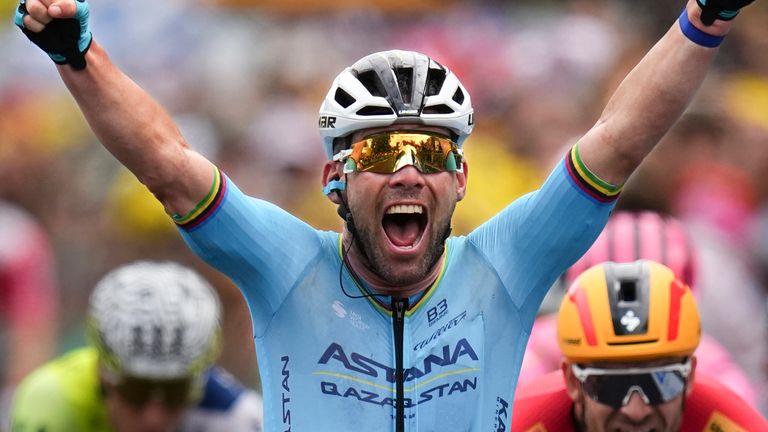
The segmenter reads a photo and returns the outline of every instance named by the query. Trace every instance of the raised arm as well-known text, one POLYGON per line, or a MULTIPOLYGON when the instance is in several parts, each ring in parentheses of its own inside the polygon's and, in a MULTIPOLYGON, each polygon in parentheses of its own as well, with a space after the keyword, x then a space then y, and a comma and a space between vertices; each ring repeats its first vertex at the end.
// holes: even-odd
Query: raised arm
POLYGON ((16 24, 22 26, 26 35, 53 59, 64 82, 74 97, 93 131, 104 146, 140 180, 163 204, 169 213, 183 215, 190 211, 208 194, 214 179, 214 166, 200 154, 190 149, 178 129, 164 109, 112 63, 103 49, 90 35, 87 24, 88 9, 87 3, 77 0, 25 0, 16 16, 16 24))
POLYGON ((615 185, 622 184, 685 110, 702 82, 717 51, 717 45, 728 32, 739 9, 753 0, 709 0, 704 12, 706 25, 702 21, 702 7, 694 0, 689 0, 683 15, 627 76, 613 95, 597 122, 578 144, 579 154, 589 170, 603 180, 615 185))

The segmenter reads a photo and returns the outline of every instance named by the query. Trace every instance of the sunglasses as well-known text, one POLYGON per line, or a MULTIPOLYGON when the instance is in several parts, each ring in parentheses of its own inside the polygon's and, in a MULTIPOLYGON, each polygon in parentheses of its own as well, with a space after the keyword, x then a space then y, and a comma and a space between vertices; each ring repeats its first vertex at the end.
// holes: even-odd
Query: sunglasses
POLYGON ((109 388, 113 389, 124 400, 135 407, 142 407, 151 401, 160 403, 166 407, 171 409, 182 408, 188 405, 193 401, 198 380, 196 377, 188 377, 177 379, 155 380, 126 376, 122 376, 118 383, 110 383, 109 388))
POLYGON ((333 157, 334 161, 345 161, 344 173, 359 172, 393 173, 406 166, 411 165, 424 174, 448 171, 463 172, 463 153, 456 143, 444 136, 436 133, 427 132, 389 131, 372 135, 352 144, 350 148, 340 151, 333 157))
POLYGON ((654 406, 668 402, 683 394, 686 388, 687 379, 691 371, 691 363, 689 359, 684 362, 657 367, 613 369, 597 368, 583 368, 577 365, 572 365, 573 373, 580 382, 585 393, 596 402, 619 409, 628 403, 633 393, 637 393, 646 404, 654 406))

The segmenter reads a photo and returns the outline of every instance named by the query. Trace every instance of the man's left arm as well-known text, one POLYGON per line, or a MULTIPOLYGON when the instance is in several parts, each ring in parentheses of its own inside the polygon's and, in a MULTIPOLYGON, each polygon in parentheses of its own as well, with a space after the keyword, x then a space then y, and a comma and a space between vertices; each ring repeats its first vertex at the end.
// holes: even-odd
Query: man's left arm
POLYGON ((578 153, 585 166, 599 179, 613 185, 621 185, 682 114, 703 81, 720 44, 733 23, 733 19, 742 8, 754 0, 698 0, 706 4, 702 6, 695 0, 689 0, 684 12, 657 44, 653 47, 627 76, 612 96, 598 121, 578 143, 578 153))

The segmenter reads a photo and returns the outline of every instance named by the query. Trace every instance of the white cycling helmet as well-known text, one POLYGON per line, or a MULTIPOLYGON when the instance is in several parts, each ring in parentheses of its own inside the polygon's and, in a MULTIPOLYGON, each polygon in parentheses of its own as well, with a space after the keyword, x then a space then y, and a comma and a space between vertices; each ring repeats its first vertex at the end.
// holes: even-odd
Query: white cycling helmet
MULTIPOLYGON (((473 112, 469 95, 457 78, 451 71, 426 55, 411 51, 391 50, 368 55, 344 70, 336 77, 319 111, 319 127, 326 155, 330 160, 334 153, 335 140, 347 137, 354 132, 363 129, 388 126, 399 123, 411 123, 447 128, 454 134, 453 139, 460 147, 472 131, 474 125, 473 112)), ((345 148, 352 143, 346 141, 345 148)))
POLYGON ((98 350, 101 364, 112 372, 147 379, 174 379, 197 375, 214 362, 220 347, 220 302, 214 290, 202 277, 192 270, 175 263, 139 261, 115 269, 102 278, 91 295, 88 322, 89 337, 98 350))

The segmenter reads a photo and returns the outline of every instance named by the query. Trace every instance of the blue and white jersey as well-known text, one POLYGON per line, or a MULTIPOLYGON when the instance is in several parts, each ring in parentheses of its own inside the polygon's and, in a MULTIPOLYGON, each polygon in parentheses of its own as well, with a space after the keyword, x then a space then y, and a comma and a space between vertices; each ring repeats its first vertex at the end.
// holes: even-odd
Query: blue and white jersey
POLYGON ((180 432, 207 432, 218 431, 263 432, 263 406, 262 399, 258 393, 245 387, 233 376, 221 368, 213 367, 206 372, 204 392, 202 400, 192 409, 188 410, 184 417, 180 432))
POLYGON ((367 291, 358 286, 341 259, 341 234, 316 230, 271 203, 245 196, 227 177, 219 176, 201 212, 181 229, 186 241, 201 258, 230 277, 242 291, 250 309, 264 396, 265 431, 394 431, 396 419, 396 353, 403 350, 405 431, 508 431, 510 423, 512 398, 528 336, 541 301, 554 280, 592 244, 607 220, 619 190, 596 180, 579 161, 575 147, 538 190, 519 199, 467 236, 448 238, 440 276, 430 288, 412 301, 402 319, 402 347, 395 343, 391 298, 349 298, 340 287, 340 277, 347 292, 357 296, 367 291))

